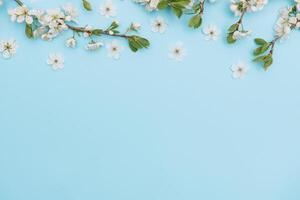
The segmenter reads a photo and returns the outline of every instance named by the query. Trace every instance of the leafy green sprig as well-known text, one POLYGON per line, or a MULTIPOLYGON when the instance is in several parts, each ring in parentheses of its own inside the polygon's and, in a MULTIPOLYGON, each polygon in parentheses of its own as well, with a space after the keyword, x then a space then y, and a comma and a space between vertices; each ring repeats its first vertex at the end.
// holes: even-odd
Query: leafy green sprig
MULTIPOLYGON (((246 12, 246 8, 242 7, 240 8, 241 10, 241 14, 239 20, 235 23, 230 26, 227 31, 227 42, 228 44, 232 44, 236 42, 237 40, 236 36, 235 38, 235 33, 239 31, 240 32, 245 33, 249 31, 245 30, 244 31, 243 20, 244 17, 246 12)), ((241 6, 244 4, 240 4, 241 6)))
POLYGON ((91 3, 87 0, 82 0, 82 4, 85 10, 90 11, 92 11, 92 7, 91 3))
POLYGON ((195 29, 200 27, 202 23, 202 19, 204 11, 204 7, 206 0, 200 0, 194 3, 190 9, 187 8, 188 6, 191 2, 191 0, 161 0, 158 5, 157 7, 159 10, 168 9, 168 8, 172 10, 175 15, 179 18, 184 14, 189 14, 193 15, 190 19, 188 23, 189 27, 193 28, 195 29))
POLYGON ((189 20, 189 27, 191 27, 195 29, 200 27, 202 23, 203 18, 204 8, 206 0, 200 0, 199 2, 194 4, 192 8, 193 13, 193 17, 189 20))
POLYGON ((104 35, 108 36, 124 38, 128 41, 128 45, 130 49, 134 52, 136 52, 141 49, 150 47, 150 42, 145 38, 141 37, 137 35, 131 35, 127 34, 127 33, 130 28, 127 29, 126 33, 122 34, 121 35, 119 29, 118 31, 119 25, 116 21, 112 22, 110 26, 105 29, 88 29, 85 27, 80 27, 69 25, 67 25, 70 30, 72 30, 80 36, 83 33, 88 33, 89 36, 90 34, 90 38, 95 37, 99 37, 104 35))
MULTIPOLYGON (((268 70, 269 68, 273 63, 273 55, 275 46, 278 41, 283 38, 287 36, 287 34, 285 33, 277 33, 273 40, 269 42, 261 38, 257 38, 253 41, 259 46, 254 50, 253 54, 255 57, 253 61, 256 62, 262 63, 265 70, 268 70)), ((288 17, 291 17, 295 19, 299 13, 299 12, 297 8, 295 4, 288 9, 288 17)), ((297 20, 296 23, 290 23, 288 21, 288 27, 290 31, 295 29, 297 28, 296 24, 297 24, 297 20)), ((280 18, 278 23, 281 23, 280 18)), ((281 26, 283 25, 278 25, 281 26)))
POLYGON ((265 70, 269 70, 267 69, 272 65, 273 61, 273 56, 274 48, 276 43, 280 38, 281 37, 276 37, 270 42, 265 41, 264 39, 258 38, 257 38, 253 41, 259 46, 254 50, 253 55, 256 56, 254 60, 252 61, 257 62, 262 62, 265 70))

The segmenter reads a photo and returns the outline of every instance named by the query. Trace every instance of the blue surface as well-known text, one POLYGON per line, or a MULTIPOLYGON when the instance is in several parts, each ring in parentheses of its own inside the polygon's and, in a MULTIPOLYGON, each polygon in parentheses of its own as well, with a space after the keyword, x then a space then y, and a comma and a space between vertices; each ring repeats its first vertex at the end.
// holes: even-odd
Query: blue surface
MULTIPOLYGON (((251 52, 255 46, 250 38, 232 46, 226 45, 224 37, 217 42, 206 42, 200 30, 196 31, 187 28, 184 20, 178 21, 174 16, 167 12, 161 14, 167 19, 169 26, 165 35, 151 33, 149 23, 151 18, 158 15, 146 13, 142 8, 129 1, 115 1, 119 8, 117 19, 123 24, 128 24, 132 21, 139 21, 144 27, 142 33, 151 39, 152 44, 149 50, 136 54, 126 50, 118 61, 107 58, 105 50, 89 53, 80 48, 73 50, 67 49, 62 41, 70 35, 65 35, 52 42, 30 41, 23 36, 23 26, 10 22, 5 9, 14 5, 10 2, 0 12, 0 39, 16 38, 20 48, 12 60, 0 60, 0 200, 7 200, 200 200, 300 200, 300 145, 300 104, 300 70, 298 57, 300 38, 299 33, 292 34, 289 40, 279 45, 275 53, 275 62, 269 72, 264 72, 259 65, 251 63, 251 52), (177 63, 167 58, 169 46, 178 40, 184 41, 188 54, 183 62, 177 63), (229 67, 240 59, 248 62, 251 70, 243 80, 232 80, 229 67), (67 61, 62 71, 54 72, 45 63, 48 53, 61 52, 67 61)), ((247 27, 252 28, 254 35, 271 39, 273 26, 277 16, 277 10, 284 5, 285 1, 272 1, 262 12, 247 16, 247 27)), ((207 5, 204 24, 216 23, 224 31, 235 19, 228 10, 228 2, 222 1, 215 5, 207 5)), ((111 22, 96 13, 82 14, 81 23, 106 24, 111 22)), ((62 1, 43 0, 34 5, 47 8, 58 6, 62 1)), ((98 6, 99 2, 91 1, 98 6)))

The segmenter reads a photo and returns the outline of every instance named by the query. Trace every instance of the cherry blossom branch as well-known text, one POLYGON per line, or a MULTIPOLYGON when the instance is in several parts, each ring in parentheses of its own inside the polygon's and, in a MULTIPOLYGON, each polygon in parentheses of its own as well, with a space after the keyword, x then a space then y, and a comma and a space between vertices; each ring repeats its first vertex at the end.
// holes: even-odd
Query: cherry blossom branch
POLYGON ((251 33, 251 31, 245 30, 243 25, 243 21, 245 14, 251 12, 255 12, 264 8, 268 1, 266 0, 259 1, 243 0, 245 1, 239 0, 237 0, 232 2, 230 7, 232 12, 234 12, 235 16, 239 16, 239 20, 235 23, 230 26, 227 32, 227 40, 228 44, 232 44, 236 42, 239 39, 249 36, 251 33))
POLYGON ((247 33, 248 35, 249 31, 244 30, 243 21, 244 15, 245 17, 246 10, 243 10, 241 13, 241 15, 238 21, 232 25, 230 27, 227 32, 227 42, 230 44, 232 44, 236 42, 239 36, 240 38, 242 34, 242 33, 246 35, 247 33))
POLYGON ((74 31, 78 33, 87 33, 89 34, 94 32, 95 34, 95 31, 99 31, 100 32, 96 35, 100 35, 99 34, 115 37, 127 38, 126 39, 133 37, 132 36, 124 34, 118 34, 111 32, 111 33, 107 30, 103 31, 102 29, 95 29, 87 30, 86 27, 78 27, 67 24, 67 26, 69 29, 74 31))
MULTIPOLYGON (((99 42, 95 42, 92 38, 94 36, 101 37, 99 36, 105 35, 111 37, 123 38, 126 39, 131 50, 134 52, 138 51, 139 49, 148 48, 150 45, 149 41, 145 38, 135 35, 128 35, 129 32, 135 32, 141 27, 137 24, 133 23, 127 29, 125 34, 122 34, 117 30, 119 26, 118 22, 114 21, 108 28, 104 29, 95 29, 88 26, 84 27, 77 26, 71 25, 76 15, 74 9, 69 7, 62 10, 54 10, 46 13, 43 11, 29 10, 24 3, 20 0, 12 0, 19 5, 19 7, 11 10, 9 12, 13 21, 16 20, 19 22, 24 22, 25 20, 26 25, 25 32, 28 38, 32 38, 38 36, 45 40, 50 40, 56 37, 57 35, 66 30, 71 30, 79 35, 83 33, 85 37, 87 37, 91 39, 87 46, 87 50, 93 50, 97 49, 103 45, 99 42)), ((74 36, 66 41, 72 43, 72 47, 76 45, 75 34, 74 36)), ((85 9, 90 8, 87 0, 83 2, 85 9)))
POLYGON ((300 27, 300 2, 295 0, 295 4, 293 6, 287 7, 281 10, 280 15, 277 21, 275 28, 275 32, 276 32, 275 36, 273 40, 269 42, 261 38, 257 38, 256 37, 255 42, 259 47, 256 48, 253 53, 255 57, 254 61, 257 62, 262 62, 263 64, 264 69, 267 70, 273 63, 273 59, 274 49, 277 42, 287 37, 292 30, 299 29, 300 27))

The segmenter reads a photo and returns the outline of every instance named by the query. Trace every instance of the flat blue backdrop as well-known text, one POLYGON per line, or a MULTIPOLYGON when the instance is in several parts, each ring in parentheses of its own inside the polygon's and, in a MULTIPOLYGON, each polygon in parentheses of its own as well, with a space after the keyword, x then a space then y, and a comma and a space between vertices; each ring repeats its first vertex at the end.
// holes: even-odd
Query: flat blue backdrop
MULTIPOLYGON (((158 13, 147 13, 139 6, 129 1, 114 1, 118 7, 118 18, 123 28, 132 21, 139 21, 143 26, 141 33, 151 39, 152 44, 149 50, 135 54, 126 49, 118 61, 107 58, 105 49, 92 53, 79 48, 71 50, 64 47, 64 40, 69 37, 68 33, 52 42, 30 41, 24 37, 23 26, 11 23, 5 9, 15 4, 6 0, 6 5, 0 9, 0 39, 15 38, 20 46, 16 55, 10 60, 0 59, 0 200, 191 200, 300 200, 300 122, 300 74, 299 55, 300 33, 295 33, 285 42, 279 45, 275 53, 275 62, 269 72, 264 72, 259 65, 251 63, 251 52, 255 46, 251 37, 232 46, 227 45, 223 36, 218 42, 206 42, 200 30, 192 30, 186 27, 186 19, 178 20, 168 12, 161 13, 168 21, 169 27, 164 35, 155 34, 150 31, 150 19, 155 17, 158 13), (187 56, 183 62, 177 63, 167 58, 169 46, 178 40, 184 42, 187 50, 187 56), (239 60, 247 61, 251 70, 243 80, 232 80, 229 67, 239 60), (48 53, 61 52, 67 61, 62 71, 54 72, 45 63, 48 53)), ((246 17, 246 26, 254 30, 254 35, 271 39, 278 9, 289 1, 271 1, 264 11, 246 17)), ((228 9, 229 0, 207 6, 204 25, 212 23, 216 24, 224 31, 235 20, 228 9)), ((106 26, 111 21, 101 17, 97 12, 86 13, 81 9, 80 22, 106 26)), ((56 7, 66 1, 41 0, 34 6, 44 8, 56 7)), ((93 0, 96 9, 101 2, 93 0)), ((74 2, 79 6, 80 0, 74 2)))

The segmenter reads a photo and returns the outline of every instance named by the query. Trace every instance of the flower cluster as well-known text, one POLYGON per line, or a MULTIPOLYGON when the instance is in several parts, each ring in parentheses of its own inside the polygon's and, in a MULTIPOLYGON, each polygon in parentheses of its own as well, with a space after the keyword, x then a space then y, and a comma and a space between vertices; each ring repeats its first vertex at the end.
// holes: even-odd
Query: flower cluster
POLYGON ((70 4, 63 6, 63 8, 50 9, 46 11, 40 10, 30 10, 24 5, 18 6, 17 8, 11 9, 8 12, 11 17, 11 21, 16 21, 20 23, 26 22, 26 34, 29 38, 34 37, 40 37, 45 40, 51 40, 56 37, 62 32, 68 29, 67 22, 71 22, 75 21, 75 17, 79 14, 78 13, 77 9, 70 4))
MULTIPOLYGON (((19 0, 12 0, 18 3, 18 7, 9 10, 8 12, 11 17, 11 20, 20 23, 25 23, 26 25, 25 32, 28 38, 35 38, 39 37, 43 39, 48 41, 53 39, 58 36, 63 32, 69 30, 73 31, 73 36, 66 41, 67 46, 74 48, 77 42, 75 37, 82 35, 90 40, 89 41, 86 46, 86 50, 94 50, 98 49, 103 46, 102 42, 95 40, 95 37, 99 37, 105 35, 112 37, 117 37, 127 39, 130 49, 135 52, 143 48, 148 48, 150 44, 148 40, 142 37, 135 35, 131 35, 128 33, 132 32, 137 31, 139 27, 136 23, 132 23, 123 35, 118 29, 119 25, 117 21, 113 21, 110 26, 105 29, 99 29, 93 28, 89 26, 81 27, 75 26, 76 22, 76 18, 78 15, 78 10, 71 4, 67 4, 59 8, 51 9, 44 11, 45 10, 30 9, 22 2, 19 0)), ((102 12, 103 15, 110 16, 114 14, 108 5, 104 5, 102 12)), ((90 10, 92 5, 86 0, 84 0, 83 3, 85 9, 90 10)))
MULTIPOLYGON (((297 4, 297 5, 290 7, 284 8, 280 11, 280 15, 276 23, 275 28, 276 36, 282 38, 286 38, 293 29, 299 29, 300 27, 300 13, 297 11, 300 11, 300 3, 297 4)), ((300 0, 297 1, 300 2, 300 0)))
POLYGON ((200 27, 202 23, 202 20, 204 12, 205 4, 207 2, 214 3, 218 0, 132 0, 135 2, 145 6, 145 7, 148 11, 159 10, 167 9, 171 9, 174 14, 179 18, 184 14, 191 15, 192 15, 188 23, 189 27, 195 28, 195 29, 200 27))
POLYGON ((264 7, 268 2, 268 0, 232 0, 230 7, 231 11, 233 12, 235 16, 239 17, 239 19, 236 23, 232 24, 228 30, 227 38, 227 42, 230 44, 234 43, 238 40, 242 38, 244 38, 250 35, 251 35, 252 31, 250 30, 245 30, 243 24, 243 19, 245 14, 248 13, 256 12, 262 10, 264 7))
POLYGON ((253 60, 256 62, 262 62, 265 70, 266 70, 272 65, 273 61, 273 53, 275 45, 278 41, 282 39, 287 38, 291 31, 296 29, 300 29, 300 0, 294 0, 295 4, 292 6, 287 7, 280 10, 280 13, 274 29, 275 31, 275 35, 274 39, 270 42, 265 41, 264 39, 258 38, 255 39, 255 43, 260 46, 258 47, 257 47, 253 54, 257 57, 253 60))
POLYGON ((151 11, 159 9, 157 8, 160 1, 161 0, 132 0, 137 3, 145 6, 146 10, 151 11))

